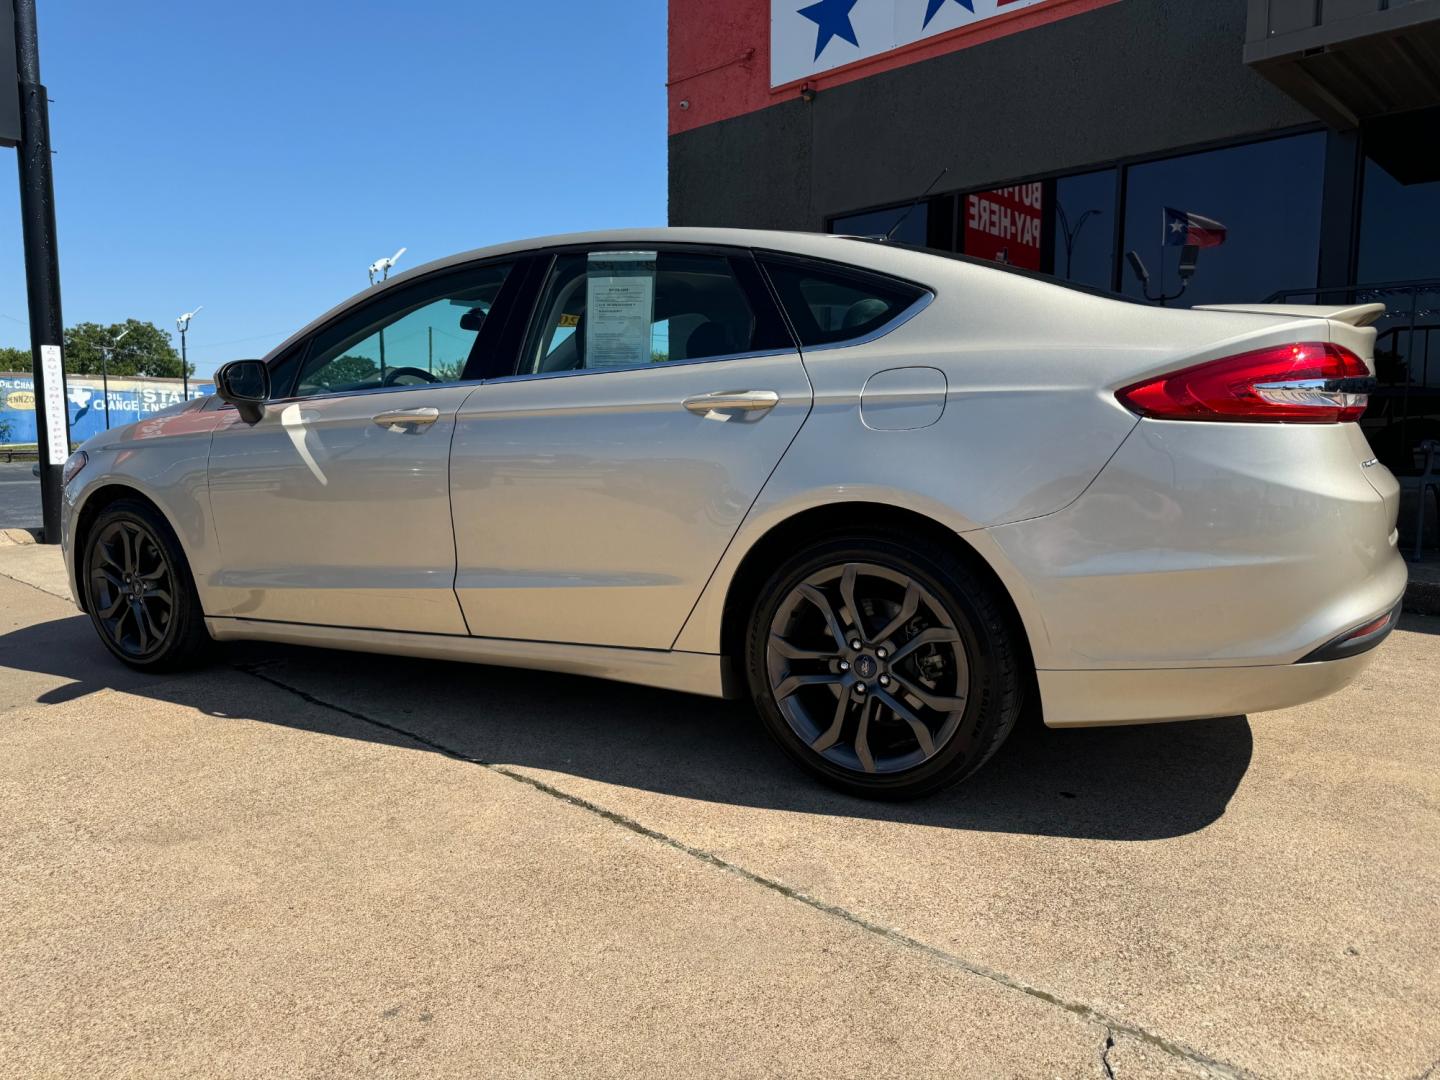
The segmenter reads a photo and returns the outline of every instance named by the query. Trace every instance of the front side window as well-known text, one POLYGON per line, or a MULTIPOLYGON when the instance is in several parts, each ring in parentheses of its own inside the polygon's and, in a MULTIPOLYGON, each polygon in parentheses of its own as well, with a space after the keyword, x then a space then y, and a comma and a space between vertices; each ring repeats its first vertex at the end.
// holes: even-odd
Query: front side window
POLYGON ((432 282, 420 282, 396 291, 318 333, 298 377, 293 396, 355 392, 394 386, 416 386, 460 381, 478 346, 481 330, 511 270, 510 264, 492 264, 451 274, 432 282))
POLYGON ((773 257, 760 259, 802 346, 814 346, 852 341, 882 329, 927 294, 926 290, 906 282, 831 264, 773 257))
POLYGON ((740 354, 762 348, 755 315, 728 256, 652 250, 563 253, 557 256, 537 308, 539 314, 521 358, 520 374, 627 368, 657 363, 705 359, 740 354))

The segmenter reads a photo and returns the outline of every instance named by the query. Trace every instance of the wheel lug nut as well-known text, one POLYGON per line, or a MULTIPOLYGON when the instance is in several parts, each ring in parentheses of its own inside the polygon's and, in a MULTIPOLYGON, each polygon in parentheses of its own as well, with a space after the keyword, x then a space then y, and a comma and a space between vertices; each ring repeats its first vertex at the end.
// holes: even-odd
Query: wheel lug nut
POLYGON ((890 682, 889 677, 885 675, 881 675, 878 681, 881 686, 888 686, 890 682))
POLYGON ((839 670, 843 672, 849 670, 849 663, 843 660, 839 662, 839 670))
POLYGON ((882 648, 878 648, 876 653, 877 657, 882 660, 886 658, 888 654, 886 649, 882 648))
POLYGON ((851 641, 851 648, 855 650, 861 649, 862 645, 861 641, 857 639, 851 641))
POLYGON ((864 683, 857 683, 855 689, 857 694, 864 695, 868 689, 864 683))

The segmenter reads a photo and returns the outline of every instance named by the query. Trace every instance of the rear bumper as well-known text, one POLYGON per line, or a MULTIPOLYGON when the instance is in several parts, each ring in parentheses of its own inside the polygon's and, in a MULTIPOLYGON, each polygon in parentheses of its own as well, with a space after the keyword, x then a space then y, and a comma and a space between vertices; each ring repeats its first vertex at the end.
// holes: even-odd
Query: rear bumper
POLYGON ((1345 687, 1367 667, 1375 655, 1373 650, 1340 660, 1272 666, 1088 671, 1038 671, 1047 727, 1083 727, 1175 721, 1241 715, 1290 707, 1325 697, 1345 687))
POLYGON ((1355 677, 1384 633, 1339 649, 1340 640, 1390 610, 1404 591, 1408 570, 1396 547, 1397 484, 1385 469, 1365 466, 1371 452, 1356 425, 1197 424, 1143 420, 1083 495, 1058 513, 966 534, 1010 590, 1030 638, 1047 723, 1057 727, 1220 716, 1282 708, 1331 693, 1355 677))

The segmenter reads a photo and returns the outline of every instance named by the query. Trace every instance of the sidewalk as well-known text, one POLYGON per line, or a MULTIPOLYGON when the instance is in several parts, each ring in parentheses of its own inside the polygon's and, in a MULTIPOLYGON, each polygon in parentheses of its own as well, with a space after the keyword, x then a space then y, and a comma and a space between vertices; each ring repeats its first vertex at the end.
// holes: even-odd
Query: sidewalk
POLYGON ((7 1077, 118 1073, 152 1077, 236 1075, 753 1077, 928 1076, 1165 1080, 1205 1076, 1418 1078, 1440 1058, 1440 875, 1426 854, 1440 849, 1440 753, 1433 703, 1440 694, 1440 621, 1409 616, 1360 681, 1332 699, 1257 717, 1091 731, 1021 730, 970 784, 917 804, 883 805, 837 796, 810 783, 769 748, 745 706, 571 677, 270 646, 229 648, 212 669, 179 677, 141 676, 111 661, 69 599, 54 547, 0 545, 0 1055, 7 1077))

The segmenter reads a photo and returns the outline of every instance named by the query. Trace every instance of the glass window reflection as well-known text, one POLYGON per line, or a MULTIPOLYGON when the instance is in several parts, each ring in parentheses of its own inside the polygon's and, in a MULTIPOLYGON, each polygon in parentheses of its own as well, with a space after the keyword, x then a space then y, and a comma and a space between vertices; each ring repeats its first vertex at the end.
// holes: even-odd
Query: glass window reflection
POLYGON ((1116 194, 1116 170, 1111 169, 1062 178, 1055 182, 1053 245, 1053 272, 1059 280, 1109 290, 1113 285, 1114 232, 1114 210, 1116 194))
POLYGON ((929 205, 923 201, 917 205, 908 205, 838 217, 831 221, 829 231, 833 234, 853 236, 885 236, 899 223, 899 227, 891 239, 897 242, 922 247, 927 245, 929 218, 929 205))
POLYGON ((1440 278, 1440 181, 1407 185, 1399 182, 1373 160, 1367 159, 1364 166, 1357 279, 1362 284, 1440 278))
MULTIPOLYGON (((1137 252, 1151 274, 1151 295, 1178 293, 1182 282, 1179 272, 1181 247, 1166 245, 1166 209, 1197 215, 1225 225, 1226 238, 1220 246, 1200 248, 1197 268, 1182 296, 1169 302, 1181 306, 1226 302, 1262 301, 1275 291, 1313 286, 1317 279, 1325 135, 1317 132, 1188 155, 1131 167, 1127 173, 1124 250, 1137 252)), ((1136 274, 1127 265, 1122 276, 1123 292, 1139 297, 1146 293, 1136 274)))

